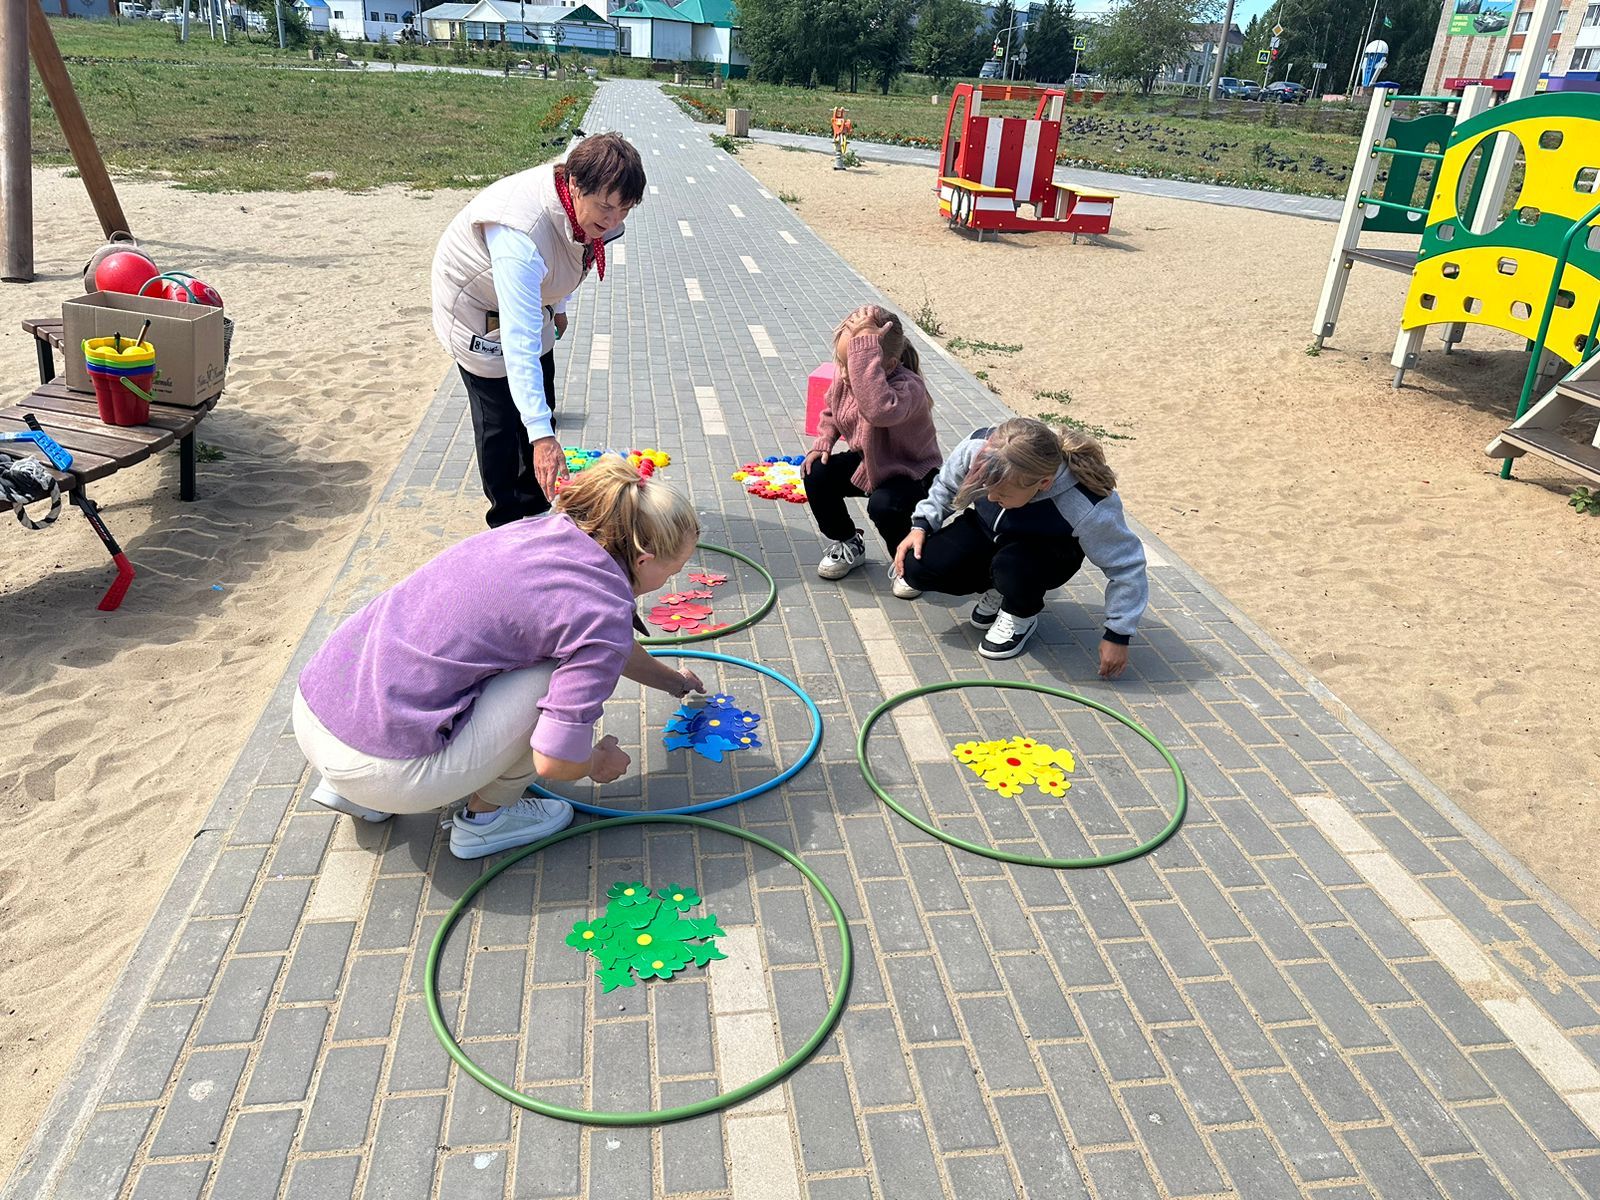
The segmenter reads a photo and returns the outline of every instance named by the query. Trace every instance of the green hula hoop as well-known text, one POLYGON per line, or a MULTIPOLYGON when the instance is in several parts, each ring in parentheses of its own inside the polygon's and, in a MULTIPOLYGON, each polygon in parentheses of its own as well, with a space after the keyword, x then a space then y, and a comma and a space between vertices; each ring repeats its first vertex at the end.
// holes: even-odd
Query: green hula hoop
POLYGON ((425 995, 430 1024, 447 1053, 473 1078, 503 1099, 551 1118, 604 1126, 634 1126, 666 1123, 720 1110, 755 1095, 800 1068, 831 1032, 845 1006, 853 970, 852 942, 844 912, 821 878, 792 852, 758 834, 692 815, 645 814, 576 825, 530 845, 505 859, 473 883, 453 906, 431 943, 425 971, 425 995), (824 899, 837 926, 840 938, 840 973, 833 1000, 818 1028, 797 1051, 770 1071, 730 1091, 675 1108, 642 1112, 605 1112, 567 1108, 519 1092, 476 1064, 456 1041, 441 1013, 437 987, 438 965, 448 936, 473 899, 502 872, 534 853, 574 837, 616 827, 649 823, 670 823, 705 828, 750 842, 774 853, 796 868, 824 899))
POLYGON ((698 549, 726 555, 756 570, 768 583, 768 594, 756 611, 720 629, 678 636, 655 636, 636 639, 644 646, 678 646, 708 640, 734 633, 746 628, 764 618, 775 605, 778 593, 776 582, 770 572, 758 562, 740 552, 727 547, 698 541, 698 549))
POLYGON ((947 844, 992 859, 1022 865, 1066 869, 1083 869, 1109 866, 1144 855, 1168 840, 1180 827, 1187 811, 1188 797, 1186 780, 1175 758, 1156 736, 1125 714, 1086 697, 1069 691, 1021 681, 955 680, 918 687, 889 698, 870 713, 860 731, 857 742, 857 760, 867 784, 883 803, 916 827, 947 844), (1168 824, 1151 839, 1128 849, 1094 857, 1058 859, 1010 852, 957 838, 922 819, 892 798, 881 786, 867 759, 866 746, 873 725, 886 713, 904 702, 932 693, 966 687, 981 686, 1043 693, 1077 703, 1109 716, 1141 737, 1159 752, 1174 775, 1177 797, 1175 812, 1168 824))

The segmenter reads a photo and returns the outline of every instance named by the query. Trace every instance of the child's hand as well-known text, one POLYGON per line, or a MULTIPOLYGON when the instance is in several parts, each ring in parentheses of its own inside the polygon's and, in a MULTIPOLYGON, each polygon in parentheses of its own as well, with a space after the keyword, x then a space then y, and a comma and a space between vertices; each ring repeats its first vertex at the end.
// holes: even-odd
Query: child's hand
POLYGON ((589 776, 595 783, 602 784, 614 781, 622 776, 627 770, 631 762, 629 756, 619 748, 617 738, 613 735, 607 735, 596 745, 592 754, 589 776))
POLYGON ((893 573, 897 576, 903 576, 905 558, 908 552, 914 557, 920 560, 927 535, 926 531, 920 528, 913 528, 902 542, 897 549, 893 565, 893 573))
POLYGON ((706 689, 700 677, 690 669, 686 667, 677 672, 682 683, 682 689, 675 698, 681 699, 693 693, 704 693, 706 689))
POLYGON ((1119 678, 1128 662, 1128 646, 1102 638, 1100 645, 1099 677, 1109 679, 1119 678))
POLYGON ((828 451, 819 451, 815 449, 807 453, 801 465, 802 475, 809 475, 814 464, 818 462, 825 464, 829 461, 830 455, 828 451))
POLYGON ((881 338, 886 330, 886 326, 880 326, 877 322, 875 306, 867 305, 854 310, 846 319, 845 328, 851 337, 866 335, 881 338))

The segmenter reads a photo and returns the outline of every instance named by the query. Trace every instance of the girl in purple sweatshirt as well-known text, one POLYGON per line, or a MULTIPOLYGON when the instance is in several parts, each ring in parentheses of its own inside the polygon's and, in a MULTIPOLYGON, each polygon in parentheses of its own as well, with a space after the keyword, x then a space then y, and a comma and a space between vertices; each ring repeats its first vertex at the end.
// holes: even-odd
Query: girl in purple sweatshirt
MULTIPOLYGON (((847 510, 845 497, 867 497, 867 515, 883 539, 891 557, 910 529, 913 510, 926 496, 942 462, 931 411, 932 402, 921 373, 917 351, 907 338, 900 316, 872 304, 854 310, 834 333, 835 375, 820 422, 820 432, 802 466, 810 509, 829 545, 817 570, 823 579, 841 580, 865 559, 864 537, 847 510), (834 452, 840 439, 848 443, 849 451, 834 452)), ((914 600, 920 593, 896 575, 892 584, 895 596, 914 600)))
POLYGON ((563 489, 550 515, 512 522, 460 542, 367 604, 337 628, 301 673, 293 711, 293 729, 306 758, 323 776, 311 799, 370 822, 467 801, 451 822, 451 849, 460 858, 475 858, 537 840, 566 826, 573 819, 570 804, 522 796, 532 779, 613 781, 631 764, 613 736, 594 741, 594 726, 621 676, 677 697, 705 689, 692 670, 673 671, 633 641, 634 597, 656 590, 683 567, 698 540, 698 522, 690 502, 656 479, 645 479, 619 458, 597 461, 563 489))

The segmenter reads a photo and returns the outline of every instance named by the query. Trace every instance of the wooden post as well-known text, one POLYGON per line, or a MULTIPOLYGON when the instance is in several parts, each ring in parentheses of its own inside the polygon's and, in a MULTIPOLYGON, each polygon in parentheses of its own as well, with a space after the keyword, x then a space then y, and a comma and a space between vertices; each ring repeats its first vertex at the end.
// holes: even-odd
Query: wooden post
POLYGON ((31 281, 34 277, 33 226, 31 173, 30 78, 28 66, 28 27, 26 6, 35 0, 0 0, 0 204, 4 211, 4 243, 0 277, 7 281, 31 281))
MULTIPOLYGON (((35 65, 106 237, 116 232, 132 233, 109 177, 46 18, 38 0, 19 0, 27 8, 27 24, 35 65)), ((17 4, 18 0, 2 0, 8 5, 17 4)))

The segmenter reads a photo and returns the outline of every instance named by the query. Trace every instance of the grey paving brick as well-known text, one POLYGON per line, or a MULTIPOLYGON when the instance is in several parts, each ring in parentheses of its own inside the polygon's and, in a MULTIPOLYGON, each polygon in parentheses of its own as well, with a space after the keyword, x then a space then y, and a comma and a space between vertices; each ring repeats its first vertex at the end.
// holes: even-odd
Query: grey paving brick
POLYGON ((1367 1096, 1338 1053, 1314 1025, 1298 1025, 1272 1031, 1272 1038, 1286 1061, 1296 1070, 1324 1112, 1335 1121, 1374 1121, 1378 1119, 1378 1109, 1367 1096))
POLYGON ((336 999, 338 992, 338 985, 344 969, 354 927, 353 922, 310 923, 304 926, 279 996, 280 1003, 336 999))
POLYGON ((236 953, 280 952, 288 950, 299 925, 311 884, 309 879, 269 880, 265 882, 253 903, 236 947, 236 953))
POLYGON ((1361 878, 1346 858, 1335 849, 1315 826, 1308 825, 1281 826, 1279 835, 1299 861, 1307 867, 1318 882, 1327 887, 1334 887, 1361 883, 1361 878))
POLYGON ((804 893, 798 891, 762 892, 760 896, 760 925, 764 938, 768 962, 772 965, 817 963, 819 959, 804 893))
POLYGON ((374 885, 362 929, 360 944, 362 950, 396 949, 411 946, 418 908, 426 880, 425 876, 381 876, 374 885))
POLYGON ((1439 1101, 1401 1056, 1393 1051, 1355 1056, 1353 1061, 1370 1088, 1392 1115, 1396 1126, 1422 1154, 1428 1156, 1469 1153, 1473 1149, 1471 1142, 1439 1101))
POLYGON ((262 862, 266 854, 265 847, 239 847, 224 850, 218 855, 214 867, 191 912, 193 916, 235 915, 242 912, 254 886, 262 862))
POLYGON ((1347 926, 1334 926, 1317 929, 1313 936, 1343 973, 1356 993, 1370 1004, 1404 1003, 1413 1000, 1411 992, 1385 965, 1355 930, 1347 926))
POLYGON ((1308 999, 1316 1014, 1341 1046, 1347 1049, 1389 1045, 1388 1037, 1372 1018, 1366 1006, 1360 1002, 1327 963, 1309 963, 1289 966, 1287 972, 1308 999))
POLYGON ((1560 1200, 1580 1195, 1503 1104, 1462 1108, 1458 1116, 1490 1162, 1505 1176, 1515 1194, 1560 1200))
POLYGON ((999 1144, 983 1106, 983 1096, 975 1077, 975 1067, 965 1046, 920 1047, 911 1052, 923 1098, 932 1119, 936 1145, 944 1152, 985 1148, 999 1144))
POLYGON ((1049 1099, 1043 1096, 1007 1096, 995 1098, 995 1107, 1026 1196, 1049 1196, 1072 1200, 1087 1197, 1087 1188, 1071 1160, 1071 1148, 1049 1099))
POLYGON ((1256 1129, 1223 1130, 1212 1134, 1213 1147, 1241 1200, 1274 1200, 1297 1195, 1297 1189, 1268 1139, 1256 1129))
MULTIPOLYGON (((986 1200, 1018 1200, 1006 1159, 998 1155, 980 1155, 976 1156, 952 1156, 944 1160, 945 1169, 950 1181, 951 1194, 960 1197, 982 1197, 986 1200)), ((815 1200, 818 1194, 813 1186, 811 1197, 815 1200)), ((866 1200, 867 1193, 862 1193, 862 1199, 866 1200)))
POLYGON ((1461 1043, 1468 1046, 1503 1044, 1507 1041, 1506 1035, 1482 1010, 1450 976, 1444 967, 1435 961, 1399 964, 1398 970, 1408 985, 1422 1000, 1428 1011, 1461 1043))
MULTIPOLYGON (((681 979, 666 986, 651 986, 650 993, 657 1030, 670 1031, 670 1037, 656 1037, 657 1073, 662 1076, 709 1074, 714 1071, 710 1017, 710 1000, 707 983, 681 979)), ((581 1067, 581 1039, 577 1047, 578 1062, 565 1064, 581 1067)), ((545 1006, 540 1004, 539 1025, 545 1022, 545 1006)), ((565 1076, 550 1076, 569 1078, 577 1076, 578 1070, 572 1070, 565 1076)), ((530 1031, 530 1046, 535 1035, 530 1031)))
POLYGON ((234 958, 225 966, 196 1039, 197 1046, 254 1041, 283 960, 280 956, 259 958, 234 958))
POLYGON ((928 925, 935 949, 955 993, 1000 991, 1001 985, 990 953, 982 938, 972 917, 964 915, 928 917, 928 925))
MULTIPOLYGON (((862 886, 873 928, 880 946, 887 952, 925 950, 929 946, 909 885, 902 880, 866 882, 862 886)), ((813 959, 792 959, 787 961, 817 961, 813 959)), ((811 944, 808 929, 805 944, 811 944)), ((765 913, 767 897, 763 897, 763 908, 765 913)))
POLYGON ((859 879, 902 878, 906 873, 896 852, 886 817, 880 814, 868 816, 842 819, 843 839, 859 879))
POLYGON ((1422 1165, 1392 1130, 1385 1128, 1347 1130, 1345 1138, 1361 1168, 1366 1181, 1382 1200, 1439 1200, 1440 1194, 1422 1165))
POLYGON ((441 1096, 391 1098, 384 1104, 368 1161, 368 1171, 362 1195, 365 1200, 401 1200, 406 1197, 427 1195, 431 1189, 441 1140, 440 1133, 445 1103, 441 1096))
POLYGON ((863 1176, 845 1176, 807 1180, 807 1195, 810 1200, 873 1200, 874 1195, 870 1181, 863 1176))
MULTIPOLYGON (((548 1118, 532 1112, 523 1112, 519 1119, 514 1175, 513 1195, 519 1200, 525 1197, 535 1200, 580 1195, 584 1127, 575 1123, 548 1118)), ((575 1086, 538 1089, 531 1094, 564 1107, 581 1107, 584 1102, 583 1088, 575 1086)))
POLYGON ((276 785, 253 788, 228 838, 229 845, 258 845, 272 842, 283 816, 293 797, 294 790, 292 786, 276 785))
POLYGON ((1480 892, 1491 900, 1518 901, 1526 899, 1525 893, 1497 866, 1493 863, 1475 846, 1464 837, 1440 838, 1432 843, 1432 847, 1473 883, 1480 892))
POLYGON ((1322 958, 1321 952, 1308 938, 1303 926, 1271 892, 1257 889, 1242 889, 1231 892, 1232 899, 1244 913, 1261 941, 1276 960, 1282 962, 1322 958))
POLYGON ((1239 986, 1250 1006, 1264 1022, 1273 1023, 1297 1020, 1305 1016, 1305 1009, 1286 982, 1283 972, 1271 962, 1258 944, 1251 942, 1224 943, 1215 947, 1216 953, 1239 986))
POLYGON ((1171 1077, 1175 1079, 1201 1123, 1208 1125, 1252 1120, 1252 1113, 1202 1029, 1195 1025, 1165 1027, 1152 1032, 1155 1043, 1168 1064, 1171 1077))
POLYGON ((1222 1180, 1200 1137, 1171 1086, 1162 1084, 1124 1088, 1122 1094, 1132 1119, 1136 1136, 1150 1157, 1165 1187, 1174 1196, 1196 1195, 1223 1190, 1222 1180))
MULTIPOLYGON (((1255 865, 1271 882, 1278 893, 1301 920, 1313 925, 1344 920, 1344 912, 1329 898, 1326 887, 1310 874, 1300 860, 1291 858, 1268 858, 1258 860, 1255 865)), ((1353 878, 1345 882, 1355 883, 1353 878)))
POLYGON ((1032 915, 1042 942, 1068 987, 1104 985, 1111 983, 1111 976, 1093 938, 1071 908, 1034 910, 1032 915))
MULTIPOLYGON (((512 1133, 512 1105, 461 1071, 451 1092, 445 1139, 451 1146, 488 1146, 508 1141, 512 1133)), ((480 1041, 471 1043, 468 1050, 474 1061, 496 1078, 509 1081, 515 1078, 518 1042, 509 1039, 498 1041, 480 1041)))
POLYGON ((112 1104, 156 1100, 161 1097, 173 1072, 198 1010, 198 1004, 188 1003, 161 1007, 148 1007, 142 1012, 126 1047, 111 1074, 102 1098, 103 1103, 112 1104))
POLYGON ((1217 799, 1210 802, 1210 809, 1243 850, 1253 858, 1285 854, 1287 848, 1276 833, 1263 821, 1249 802, 1242 799, 1217 799))
POLYGON ((270 1021, 265 1038, 252 1070, 245 1098, 247 1104, 269 1104, 299 1102, 306 1098, 313 1069, 321 1047, 328 1016, 327 1009, 319 1007, 279 1008, 270 1021))
POLYGON ((1123 901, 1106 872, 1080 871, 1071 873, 1067 879, 1068 886, 1084 919, 1098 938, 1115 938, 1138 937, 1142 933, 1131 911, 1123 901))
POLYGON ((349 819, 324 811, 313 813, 297 813, 291 817, 279 838, 268 867, 268 876, 273 877, 311 876, 317 873, 336 821, 349 819))
POLYGON ((604 1022, 593 1027, 591 1035, 593 1108, 604 1111, 642 1111, 650 1107, 649 1079, 641 1067, 649 1061, 647 1026, 641 1022, 604 1022))
POLYGON ((150 999, 154 1002, 187 999, 202 999, 209 994, 212 982, 237 925, 234 919, 187 922, 163 971, 152 990, 150 999))
POLYGON ((1517 1115, 1547 1149, 1553 1152, 1600 1149, 1600 1141, 1516 1048, 1478 1050, 1470 1055, 1471 1060, 1502 1096, 1510 1100, 1517 1115))
POLYGON ((445 1158, 437 1194, 456 1200, 499 1200, 504 1194, 508 1164, 506 1151, 481 1151, 473 1153, 453 1154, 445 1158))
POLYGON ((1274 824, 1294 824, 1305 821, 1305 811, 1292 799, 1281 783, 1266 771, 1247 771, 1234 774, 1234 782, 1265 819, 1274 824))
POLYGON ((906 1040, 913 1044, 950 1040, 958 1036, 956 1023, 931 957, 897 957, 885 960, 885 966, 906 1040))
POLYGON ((195 1051, 186 1056, 170 1100, 148 1151, 152 1158, 209 1154, 213 1152, 230 1108, 247 1055, 244 1049, 195 1051))
POLYGON ((1600 1155, 1584 1155, 1566 1158, 1563 1164, 1576 1180, 1584 1194, 1592 1198, 1600 1195, 1600 1155))
POLYGON ((1084 1155, 1084 1160, 1098 1196, 1105 1200, 1160 1200, 1160 1194, 1144 1160, 1136 1150, 1113 1150, 1084 1155))
MULTIPOLYGON (((389 1092, 442 1090, 448 1082, 450 1060, 431 1028, 424 998, 417 997, 404 1001, 387 1083, 389 1092)), ((460 997, 441 997, 441 1011, 450 1028, 459 1028, 460 997)), ((540 1028, 540 1022, 531 1022, 533 1029, 540 1028)))
POLYGON ((1482 1160, 1476 1158, 1455 1160, 1431 1164, 1432 1171, 1450 1200, 1514 1200, 1482 1160))
POLYGON ((344 989, 334 1033, 335 1041, 388 1037, 399 1008, 400 984, 406 965, 406 956, 401 953, 357 956, 344 989))
POLYGON ((213 1166, 209 1160, 148 1164, 139 1173, 130 1200, 198 1200, 213 1166))
MULTIPOLYGON (((595 967, 588 957, 565 945, 564 940, 576 922, 589 920, 595 914, 587 906, 543 908, 538 914, 534 943, 532 981, 535 985, 550 983, 578 983, 593 973, 595 967)), ((736 922, 722 914, 720 905, 712 905, 725 929, 736 922)), ((453 937, 449 946, 465 948, 465 939, 453 937)), ((461 960, 464 969, 464 954, 461 960)))
POLYGON ((879 1195, 894 1195, 899 1200, 943 1200, 944 1192, 934 1159, 927 1131, 919 1114, 915 1110, 868 1113, 863 1116, 879 1195))
MULTIPOLYGON (((721 1118, 716 1113, 662 1126, 659 1159, 663 1190, 673 1193, 720 1191, 727 1186, 723 1147, 721 1118)), ((718 1090, 713 1080, 665 1081, 661 1086, 662 1105, 676 1107, 712 1097, 718 1090)))
POLYGON ((301 1114, 298 1109, 242 1113, 233 1125, 217 1171, 212 1194, 232 1200, 276 1200, 282 1182, 288 1172, 288 1155, 301 1114))
POLYGON ((1106 946, 1106 954, 1110 958, 1125 992, 1131 997, 1140 1017, 1147 1022, 1182 1021, 1192 1019, 1192 1014, 1151 946, 1145 942, 1118 942, 1106 946))
POLYGON ((805 1171, 818 1173, 862 1168, 864 1164, 855 1112, 842 1063, 809 1063, 807 1068, 792 1077, 790 1086, 793 1097, 793 1110, 798 1129, 802 1161, 805 1171))
POLYGON ((1319 1189, 1307 1194, 1315 1200, 1373 1200, 1373 1194, 1366 1188, 1360 1185, 1340 1185, 1319 1189))
POLYGON ((1237 846, 1219 825, 1185 827, 1173 840, 1191 846, 1195 859, 1225 888, 1253 887, 1262 884, 1262 878, 1244 857, 1237 846))
POLYGON ((115 1200, 121 1193, 137 1150, 145 1135, 155 1111, 149 1107, 98 1111, 86 1125, 81 1139, 68 1161, 57 1194, 75 1200, 115 1200))
POLYGON ((1137 1020, 1120 993, 1114 992, 1074 993, 1073 999, 1086 1033, 1101 1056, 1112 1078, 1118 1082, 1162 1077, 1163 1072, 1137 1020))
POLYGON ((1379 1014, 1398 1042, 1434 1089, 1445 1100, 1453 1103, 1490 1098, 1494 1093, 1482 1076, 1450 1041, 1428 1011, 1420 1008, 1390 1008, 1379 1014))
POLYGON ((1600 975, 1600 960, 1560 924, 1544 909, 1536 904, 1518 904, 1505 907, 1503 915, 1525 929, 1542 951, 1567 973, 1575 977, 1586 977, 1600 975))
POLYGON ((527 962, 526 952, 518 950, 480 951, 472 956, 466 1019, 463 1036, 474 1037, 518 1034, 522 1028, 524 1008, 523 980, 527 962))
POLYGON ((1194 926, 1184 912, 1172 903, 1141 906, 1140 914, 1155 940, 1165 963, 1179 979, 1210 977, 1221 974, 1221 968, 1211 953, 1197 935, 1194 926))
POLYGON ((1237 990, 1226 980, 1187 984, 1186 991, 1202 1023, 1215 1039, 1234 1070, 1279 1066, 1281 1060, 1256 1019, 1246 1007, 1237 990))
POLYGON ((858 1008, 848 1005, 841 1019, 842 1041, 856 1084, 861 1105, 871 1107, 913 1103, 916 1097, 907 1067, 906 1053, 894 1024, 893 1013, 885 1008, 858 1008))
POLYGON ((329 1051, 320 1070, 313 1102, 305 1123, 299 1148, 308 1152, 357 1148, 365 1144, 372 1109, 386 1047, 379 1046, 336 1047, 329 1051))
POLYGON ((968 909, 969 902, 958 881, 950 863, 950 850, 941 844, 930 846, 907 846, 901 849, 908 865, 908 872, 921 907, 927 913, 968 909))
MULTIPOLYGON (((1165 882, 1180 899, 1194 928, 1207 939, 1222 939, 1248 936, 1248 932, 1233 905, 1210 877, 1201 870, 1167 871, 1164 876, 1165 882)), ((1150 920, 1148 909, 1140 909, 1147 924, 1150 920)))
MULTIPOLYGON (((774 971, 770 976, 778 1018, 781 1045, 790 1050, 796 1049, 824 1023, 829 1003, 829 997, 820 969, 805 968, 774 971)), ((839 1053, 834 1039, 830 1036, 819 1045, 817 1052, 823 1056, 839 1053)))
POLYGON ((1560 1026, 1570 1030, 1600 1025, 1600 1013, 1581 990, 1555 977, 1559 974, 1535 953, 1513 957, 1500 946, 1490 948, 1490 955, 1518 979, 1522 987, 1560 1026), (1525 964, 1527 958, 1532 958, 1536 974, 1530 975, 1525 964))
POLYGON ((1285 1072, 1246 1076, 1242 1081, 1268 1129, 1272 1132, 1298 1175, 1307 1181, 1321 1181, 1353 1175, 1353 1169, 1294 1077, 1285 1072))
POLYGON ((967 1040, 981 1069, 985 1085, 990 1091, 1038 1087, 1039 1076, 1028 1053, 1027 1045, 1016 1014, 1007 998, 1000 996, 968 997, 958 1002, 967 1030, 967 1040))
MULTIPOLYGON (((850 925, 850 935, 856 951, 850 983, 849 1005, 886 1003, 887 997, 877 955, 867 952, 871 947, 870 931, 864 923, 850 925)), ((823 940, 829 981, 836 980, 840 977, 841 950, 837 939, 830 937, 823 940)))

